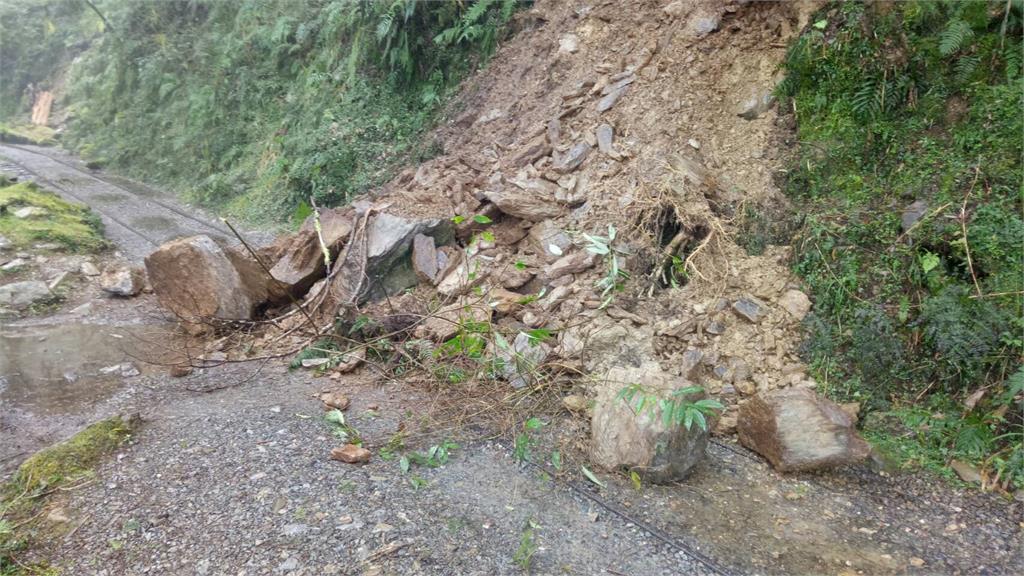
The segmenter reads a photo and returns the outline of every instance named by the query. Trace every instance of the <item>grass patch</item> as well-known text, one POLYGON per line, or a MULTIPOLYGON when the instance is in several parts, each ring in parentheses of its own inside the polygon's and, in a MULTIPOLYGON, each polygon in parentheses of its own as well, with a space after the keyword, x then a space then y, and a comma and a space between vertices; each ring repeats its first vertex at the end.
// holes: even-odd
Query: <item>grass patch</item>
MULTIPOLYGON (((1024 281, 1022 199, 1022 79, 1021 4, 973 2, 836 3, 819 12, 803 35, 790 48, 785 64, 787 75, 778 90, 784 109, 796 110, 800 145, 786 182, 786 193, 808 212, 795 249, 795 268, 814 294, 816 308, 807 321, 806 356, 825 392, 842 401, 861 401, 867 412, 890 414, 921 432, 897 439, 903 454, 923 465, 943 467, 953 458, 973 463, 1005 489, 1024 488, 1024 372, 1020 366, 1024 351, 1024 281), (917 220, 903 218, 911 204, 923 205, 917 220)), ((868 426, 868 432, 880 438, 890 433, 868 426)))
POLYGON ((0 182, 0 233, 10 241, 15 249, 27 249, 37 243, 46 242, 58 243, 71 252, 97 252, 107 247, 107 242, 103 236, 103 228, 100 219, 86 207, 70 203, 56 195, 28 182, 13 184, 0 182), (46 212, 36 216, 21 219, 14 214, 17 210, 28 207, 36 207, 46 212))
POLYGON ((102 458, 112 453, 128 439, 138 424, 137 418, 114 417, 93 424, 64 441, 42 450, 23 462, 12 479, 0 489, 0 575, 7 576, 17 574, 44 574, 48 568, 39 566, 25 566, 15 561, 15 556, 28 548, 33 540, 41 536, 40 529, 34 522, 48 495, 59 488, 67 486, 89 475, 102 458))
POLYGON ((46 126, 27 124, 23 124, 13 125, 4 123, 0 123, 0 141, 15 144, 28 144, 44 146, 47 145, 52 145, 56 143, 54 130, 46 126))

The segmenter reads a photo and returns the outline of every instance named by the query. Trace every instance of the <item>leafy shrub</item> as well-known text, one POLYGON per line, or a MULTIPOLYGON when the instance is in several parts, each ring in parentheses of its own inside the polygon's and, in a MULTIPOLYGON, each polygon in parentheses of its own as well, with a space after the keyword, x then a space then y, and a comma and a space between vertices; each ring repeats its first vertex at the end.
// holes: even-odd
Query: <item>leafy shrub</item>
POLYGON ((1021 75, 1021 2, 913 1, 884 6, 852 2, 827 5, 787 53, 785 79, 777 89, 785 109, 795 110, 800 142, 785 189, 809 211, 795 251, 795 268, 815 294, 815 311, 808 319, 809 339, 803 350, 832 395, 864 401, 869 410, 908 412, 917 403, 942 405, 944 417, 918 445, 940 459, 953 455, 1005 472, 1001 481, 1024 486, 1020 437, 1013 430, 1022 423, 1021 390, 1012 393, 1009 376, 1017 372, 1024 354, 1024 294, 1022 180, 1024 79, 1021 75), (908 231, 901 228, 901 212, 915 200, 928 205, 922 217, 908 231), (984 392, 977 404, 967 401, 980 390, 984 392))

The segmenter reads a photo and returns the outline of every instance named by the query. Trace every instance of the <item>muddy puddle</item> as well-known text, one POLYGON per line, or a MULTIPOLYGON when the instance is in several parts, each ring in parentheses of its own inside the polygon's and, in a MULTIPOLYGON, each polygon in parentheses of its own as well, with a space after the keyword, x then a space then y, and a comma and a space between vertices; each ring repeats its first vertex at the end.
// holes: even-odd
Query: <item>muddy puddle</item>
POLYGON ((93 323, 59 323, 0 327, 0 472, 7 472, 27 455, 53 442, 63 439, 89 423, 119 410, 118 395, 143 381, 148 373, 159 368, 151 364, 173 357, 176 340, 174 327, 166 324, 142 324, 120 325, 93 323))
POLYGON ((85 323, 0 328, 0 407, 5 410, 14 408, 40 414, 71 413, 105 399, 132 378, 149 369, 147 362, 157 361, 173 336, 172 327, 163 325, 108 325, 85 323))

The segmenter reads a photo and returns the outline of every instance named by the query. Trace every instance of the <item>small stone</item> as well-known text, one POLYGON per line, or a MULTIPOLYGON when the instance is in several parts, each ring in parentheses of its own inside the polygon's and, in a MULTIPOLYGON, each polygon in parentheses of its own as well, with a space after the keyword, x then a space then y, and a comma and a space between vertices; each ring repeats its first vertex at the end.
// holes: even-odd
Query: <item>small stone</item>
POLYGON ((601 98, 596 107, 597 113, 602 113, 610 109, 615 105, 617 101, 629 91, 631 84, 627 83, 621 84, 614 88, 601 98))
POLYGON ((765 112, 775 103, 774 95, 770 92, 766 92, 759 95, 756 94, 742 101, 737 108, 737 115, 747 120, 753 120, 757 118, 765 112))
POLYGON ((318 397, 324 405, 324 408, 328 410, 333 409, 344 411, 350 406, 350 399, 339 391, 327 391, 319 394, 318 397))
POLYGON ((40 218, 50 214, 45 208, 34 206, 25 206, 15 210, 11 213, 17 218, 24 219, 40 218))
POLYGON ((713 320, 706 326, 705 331, 710 334, 715 335, 719 335, 723 334, 726 330, 726 325, 722 322, 717 320, 713 320))
POLYGON ((581 413, 586 411, 588 404, 587 400, 583 395, 570 394, 562 398, 562 403, 565 408, 571 412, 581 413))
POLYGON ((352 464, 357 463, 365 463, 370 460, 371 454, 369 450, 353 444, 346 444, 346 445, 332 449, 331 454, 332 459, 352 464))
POLYGON ((665 14, 673 18, 678 18, 685 14, 688 5, 681 0, 675 0, 664 6, 662 10, 665 14))
POLYGON ((559 38, 559 44, 558 53, 571 54, 578 52, 579 45, 578 37, 574 34, 566 34, 559 38))
POLYGON ((312 368, 316 368, 324 366, 330 362, 330 358, 309 358, 301 360, 301 366, 308 369, 312 368))
POLYGON ((749 380, 743 380, 734 383, 733 385, 735 389, 745 396, 751 396, 757 393, 757 386, 753 381, 749 380))
POLYGON ((309 527, 307 524, 288 524, 283 526, 281 530, 282 535, 288 537, 292 537, 300 535, 308 531, 309 527))
POLYGON ((110 265, 105 268, 100 277, 100 287, 105 291, 116 296, 127 297, 135 296, 142 292, 145 284, 144 272, 141 269, 124 265, 110 265))
POLYGON ((596 138, 599 150, 604 154, 608 155, 614 159, 618 159, 620 155, 614 148, 613 144, 614 134, 614 130, 612 126, 608 124, 601 124, 595 131, 596 138))
POLYGON ((188 365, 175 365, 170 368, 169 372, 170 376, 177 378, 188 376, 192 371, 192 367, 188 365))
POLYGON ((69 522, 70 518, 66 514, 63 508, 58 507, 53 509, 48 512, 46 516, 46 520, 51 523, 58 524, 64 524, 69 522))
POLYGON ((812 305, 806 294, 800 290, 790 289, 781 296, 778 301, 780 307, 787 311, 793 318, 799 321, 804 319, 811 309, 812 305))
POLYGON ((18 257, 11 260, 0 266, 0 270, 7 271, 11 271, 21 267, 28 263, 26 259, 18 257))
POLYGON ((928 203, 923 200, 917 200, 906 207, 901 216, 901 228, 904 233, 908 231, 927 213, 928 207, 928 203))
POLYGON ((80 272, 85 276, 89 277, 100 276, 100 271, 91 261, 86 261, 81 264, 80 268, 80 272))
POLYGON ((982 476, 978 468, 966 462, 954 459, 950 461, 950 466, 954 471, 964 482, 981 484, 983 480, 982 476))
POLYGON ((585 141, 581 141, 572 146, 568 152, 557 162, 552 166, 552 170, 561 174, 565 174, 573 171, 579 168, 581 164, 585 161, 591 149, 591 145, 585 141))
POLYGON ((698 141, 692 138, 691 137, 688 141, 689 146, 696 150, 700 150, 700 145, 698 141))
POLYGON ((5 250, 12 245, 11 241, 4 235, 0 234, 0 250, 5 250))
POLYGON ((749 298, 741 298, 733 303, 733 310, 740 316, 752 323, 758 323, 760 320, 763 313, 762 307, 756 302, 749 298))
POLYGON ((922 567, 925 565, 925 561, 922 559, 918 557, 911 557, 909 561, 910 565, 916 567, 922 567))
POLYGON ((51 291, 56 289, 62 285, 69 276, 69 271, 62 271, 54 278, 49 282, 48 286, 51 291))
POLYGON ((693 31, 698 38, 705 36, 717 30, 718 29, 720 20, 718 15, 710 15, 695 19, 692 26, 693 31))

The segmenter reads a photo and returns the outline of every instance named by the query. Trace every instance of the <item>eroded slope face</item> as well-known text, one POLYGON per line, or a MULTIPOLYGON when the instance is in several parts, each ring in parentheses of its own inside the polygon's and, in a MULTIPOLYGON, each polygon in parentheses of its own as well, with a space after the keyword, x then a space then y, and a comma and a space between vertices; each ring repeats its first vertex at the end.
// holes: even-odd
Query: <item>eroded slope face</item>
MULTIPOLYGON (((500 51, 488 68, 467 83, 446 124, 435 133, 445 153, 394 179, 378 194, 390 211, 418 217, 465 217, 461 239, 470 243, 473 214, 484 214, 493 219, 494 240, 480 246, 496 268, 509 269, 512 261, 540 271, 533 281, 514 287, 516 279, 496 278, 492 282, 525 294, 566 285, 561 303, 519 309, 512 316, 528 325, 567 330, 583 341, 590 370, 620 363, 637 365, 637 347, 660 358, 664 367, 679 374, 682 355, 688 349, 701 351, 701 369, 710 392, 734 398, 792 384, 812 386, 796 356, 797 326, 806 310, 788 305, 795 287, 786 266, 788 250, 771 246, 760 256, 749 256, 736 239, 751 228, 749 214, 783 208, 785 201, 775 184, 788 131, 771 97, 787 42, 803 28, 816 3, 675 2, 585 3, 541 3, 519 15, 520 32, 500 51), (581 233, 606 236, 613 225, 629 279, 607 295, 598 283, 609 273, 604 262, 545 284, 543 268, 571 250, 582 250, 588 242, 581 233), (627 333, 635 345, 623 346, 621 338, 604 336, 627 333), (616 313, 616 308, 636 313, 636 317, 616 313)), ((731 411, 722 422, 727 431, 734 420, 731 411)))

